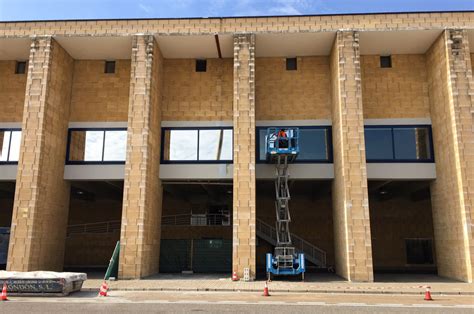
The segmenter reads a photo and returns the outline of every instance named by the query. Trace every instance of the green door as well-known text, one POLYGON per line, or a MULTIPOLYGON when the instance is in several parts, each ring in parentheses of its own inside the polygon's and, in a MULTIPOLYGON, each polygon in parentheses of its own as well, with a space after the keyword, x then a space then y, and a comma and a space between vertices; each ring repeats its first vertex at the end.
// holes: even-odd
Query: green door
POLYGON ((181 272, 184 270, 189 270, 189 260, 190 244, 190 240, 183 240, 165 239, 161 241, 160 256, 160 272, 165 273, 176 273, 181 272))
POLYGON ((232 269, 232 240, 212 239, 207 239, 203 240, 193 240, 193 271, 197 273, 202 273, 225 272, 230 273, 232 269))

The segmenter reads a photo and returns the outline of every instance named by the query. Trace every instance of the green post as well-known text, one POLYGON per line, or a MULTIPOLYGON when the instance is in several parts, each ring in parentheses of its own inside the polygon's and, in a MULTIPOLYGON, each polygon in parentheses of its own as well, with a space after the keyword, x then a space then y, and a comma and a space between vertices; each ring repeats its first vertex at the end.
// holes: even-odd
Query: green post
POLYGON ((104 280, 108 280, 111 276, 117 278, 118 274, 118 265, 120 246, 120 241, 117 241, 116 245, 109 263, 109 265, 105 274, 104 280))

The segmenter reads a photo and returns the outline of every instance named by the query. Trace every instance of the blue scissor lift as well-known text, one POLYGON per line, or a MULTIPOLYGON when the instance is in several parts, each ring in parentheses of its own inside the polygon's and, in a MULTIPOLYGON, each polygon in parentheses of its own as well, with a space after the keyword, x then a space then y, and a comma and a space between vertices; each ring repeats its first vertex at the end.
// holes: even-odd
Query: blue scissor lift
POLYGON ((275 249, 274 254, 266 253, 266 269, 268 280, 271 280, 271 275, 300 275, 304 281, 305 265, 304 253, 297 253, 292 243, 289 228, 290 219, 289 204, 290 196, 288 184, 288 164, 293 162, 297 158, 299 151, 298 141, 299 135, 299 128, 268 128, 266 136, 266 162, 275 164, 276 172, 275 188, 276 192, 276 229, 277 243, 275 249))

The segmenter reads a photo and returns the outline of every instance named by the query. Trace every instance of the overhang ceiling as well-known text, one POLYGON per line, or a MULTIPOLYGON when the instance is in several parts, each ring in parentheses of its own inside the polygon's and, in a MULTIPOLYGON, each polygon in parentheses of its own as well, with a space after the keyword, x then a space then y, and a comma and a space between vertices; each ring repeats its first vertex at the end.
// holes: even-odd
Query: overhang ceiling
POLYGON ((360 53, 363 55, 379 55, 402 54, 424 54, 431 46, 440 34, 441 34, 442 30, 418 30, 414 31, 366 31, 360 32, 360 53))
POLYGON ((30 38, 0 38, 0 60, 29 60, 30 42, 30 38))
MULTIPOLYGON (((174 59, 187 58, 219 58, 215 35, 179 35, 181 36, 164 35, 164 36, 155 36, 164 58, 174 59)), ((218 38, 222 56, 224 58, 233 58, 233 41, 231 35, 219 35, 218 38)))
POLYGON ((130 59, 131 55, 132 43, 131 37, 112 37, 114 36, 106 37, 99 37, 86 36, 82 37, 54 37, 58 42, 74 59, 85 60, 109 60, 130 59))
POLYGON ((330 54, 334 41, 336 33, 334 32, 319 32, 315 33, 297 33, 275 34, 258 34, 256 37, 256 57, 286 57, 309 56, 324 56, 330 54))

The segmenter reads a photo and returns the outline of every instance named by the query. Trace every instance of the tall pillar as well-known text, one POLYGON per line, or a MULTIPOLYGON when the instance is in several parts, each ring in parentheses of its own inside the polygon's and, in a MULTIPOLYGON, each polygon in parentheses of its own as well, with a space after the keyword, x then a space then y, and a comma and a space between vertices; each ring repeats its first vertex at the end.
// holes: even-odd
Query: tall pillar
POLYGON ((427 62, 432 124, 437 178, 431 185, 431 190, 433 221, 438 272, 439 275, 469 282, 473 282, 474 263, 474 237, 473 232, 474 204, 474 83, 472 72, 467 31, 463 30, 446 30, 436 41, 427 53, 427 62))
POLYGON ((337 33, 331 56, 332 92, 332 118, 334 157, 334 173, 335 177, 332 188, 336 270, 337 274, 351 281, 373 281, 373 273, 368 193, 364 133, 359 44, 359 33, 350 31, 343 31, 337 33))
POLYGON ((21 150, 19 159, 7 268, 12 271, 26 271, 43 270, 62 271, 69 205, 70 185, 63 179, 72 81, 74 61, 65 50, 51 37, 34 37, 31 44, 22 128, 21 150))
POLYGON ((250 269, 250 278, 254 280, 256 269, 256 196, 255 161, 255 56, 255 34, 239 34, 234 36, 234 82, 233 115, 234 137, 233 204, 233 270, 242 278, 245 268, 250 269))
POLYGON ((159 264, 161 229, 162 188, 159 176, 161 123, 162 68, 162 56, 156 41, 152 35, 138 35, 133 37, 131 63, 130 98, 128 120, 127 151, 125 170, 120 252, 119 273, 119 278, 142 278, 159 272, 159 264))

